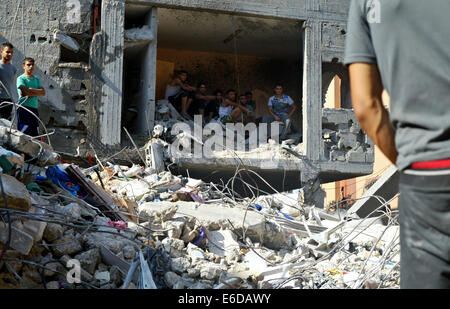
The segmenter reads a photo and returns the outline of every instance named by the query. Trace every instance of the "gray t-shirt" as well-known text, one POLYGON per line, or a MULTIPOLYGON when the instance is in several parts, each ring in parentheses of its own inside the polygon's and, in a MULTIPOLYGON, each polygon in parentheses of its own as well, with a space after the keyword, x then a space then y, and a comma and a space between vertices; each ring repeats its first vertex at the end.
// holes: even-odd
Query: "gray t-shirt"
POLYGON ((17 100, 17 94, 16 96, 17 91, 15 85, 16 87, 16 78, 17 68, 11 63, 7 65, 0 61, 0 80, 3 84, 4 85, 0 84, 0 99, 11 99, 15 101, 17 100), (7 91, 3 88, 6 87, 7 91))
POLYGON ((391 119, 396 131, 396 144, 399 154, 397 165, 399 169, 404 169, 412 163, 417 162, 450 158, 450 16, 450 0, 352 0, 350 9, 344 62, 346 65, 359 62, 377 64, 381 75, 384 87, 391 96, 391 119))

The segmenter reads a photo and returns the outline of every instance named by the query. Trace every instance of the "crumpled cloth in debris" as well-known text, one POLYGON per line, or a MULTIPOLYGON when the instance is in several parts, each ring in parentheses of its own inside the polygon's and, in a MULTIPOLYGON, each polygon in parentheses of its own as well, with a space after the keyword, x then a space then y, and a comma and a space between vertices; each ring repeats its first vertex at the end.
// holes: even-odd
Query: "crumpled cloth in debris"
POLYGON ((118 221, 110 221, 109 220, 108 225, 111 226, 121 229, 126 229, 127 227, 127 223, 122 220, 118 221))
POLYGON ((51 179, 55 184, 66 190, 70 193, 76 197, 81 197, 81 189, 79 185, 71 180, 69 176, 66 172, 61 170, 58 166, 54 165, 55 166, 48 166, 47 169, 46 173, 47 177, 51 179))

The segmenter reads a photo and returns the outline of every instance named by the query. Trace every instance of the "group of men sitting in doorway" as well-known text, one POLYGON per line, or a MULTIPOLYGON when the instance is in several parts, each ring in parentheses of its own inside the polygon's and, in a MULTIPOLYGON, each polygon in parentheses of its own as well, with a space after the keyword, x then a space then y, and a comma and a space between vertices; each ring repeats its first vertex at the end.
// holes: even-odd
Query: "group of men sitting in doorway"
POLYGON ((271 97, 268 102, 268 106, 269 114, 256 120, 256 103, 253 99, 251 90, 238 95, 234 89, 227 90, 225 94, 220 90, 215 90, 212 96, 207 93, 207 85, 203 82, 198 83, 197 87, 193 87, 187 83, 188 72, 182 70, 167 84, 165 99, 172 103, 184 118, 191 120, 194 115, 201 115, 204 122, 208 122, 214 119, 218 120, 224 124, 242 122, 244 125, 251 122, 257 123, 262 122, 270 124, 275 121, 284 123, 280 137, 284 140, 291 127, 291 119, 296 110, 296 107, 292 98, 283 93, 283 85, 277 84, 274 89, 275 95, 271 97))

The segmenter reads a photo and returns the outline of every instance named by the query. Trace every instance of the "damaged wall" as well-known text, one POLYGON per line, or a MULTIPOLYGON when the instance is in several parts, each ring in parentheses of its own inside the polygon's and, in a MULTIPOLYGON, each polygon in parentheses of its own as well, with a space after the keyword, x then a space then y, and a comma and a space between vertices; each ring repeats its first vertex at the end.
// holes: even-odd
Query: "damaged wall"
POLYGON ((72 151, 79 143, 81 137, 85 135, 87 123, 86 94, 90 89, 90 84, 85 69, 87 65, 89 47, 92 31, 90 22, 92 18, 91 0, 80 0, 80 21, 90 21, 86 22, 70 23, 67 18, 72 9, 67 1, 50 1, 28 0, 26 1, 1 1, 0 6, 0 18, 2 22, 0 26, 0 42, 9 41, 15 46, 15 51, 13 63, 18 69, 18 75, 23 74, 22 61, 25 57, 33 57, 36 61, 35 75, 39 77, 46 90, 46 96, 39 98, 40 102, 39 110, 41 118, 49 129, 55 129, 55 134, 50 137, 60 151, 72 151), (64 34, 72 36, 79 43, 80 50, 76 53, 63 47, 54 37, 54 30, 59 30, 64 34))
POLYGON ((374 145, 368 136, 364 134, 354 114, 353 110, 343 109, 338 110, 334 109, 322 109, 323 137, 323 149, 324 151, 322 155, 324 160, 337 161, 353 163, 374 163, 374 145))

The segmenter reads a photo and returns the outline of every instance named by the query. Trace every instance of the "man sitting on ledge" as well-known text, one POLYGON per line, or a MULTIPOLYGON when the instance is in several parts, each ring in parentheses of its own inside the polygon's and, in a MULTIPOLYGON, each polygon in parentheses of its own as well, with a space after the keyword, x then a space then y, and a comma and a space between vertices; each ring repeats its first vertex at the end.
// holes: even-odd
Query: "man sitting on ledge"
POLYGON ((263 116, 263 122, 269 124, 275 121, 281 122, 283 123, 283 127, 280 135, 280 139, 283 140, 287 137, 286 136, 289 131, 291 124, 291 118, 295 111, 296 111, 296 107, 292 98, 285 94, 283 94, 283 86, 279 84, 274 87, 275 95, 270 98, 268 102, 269 111, 270 115, 263 116))

